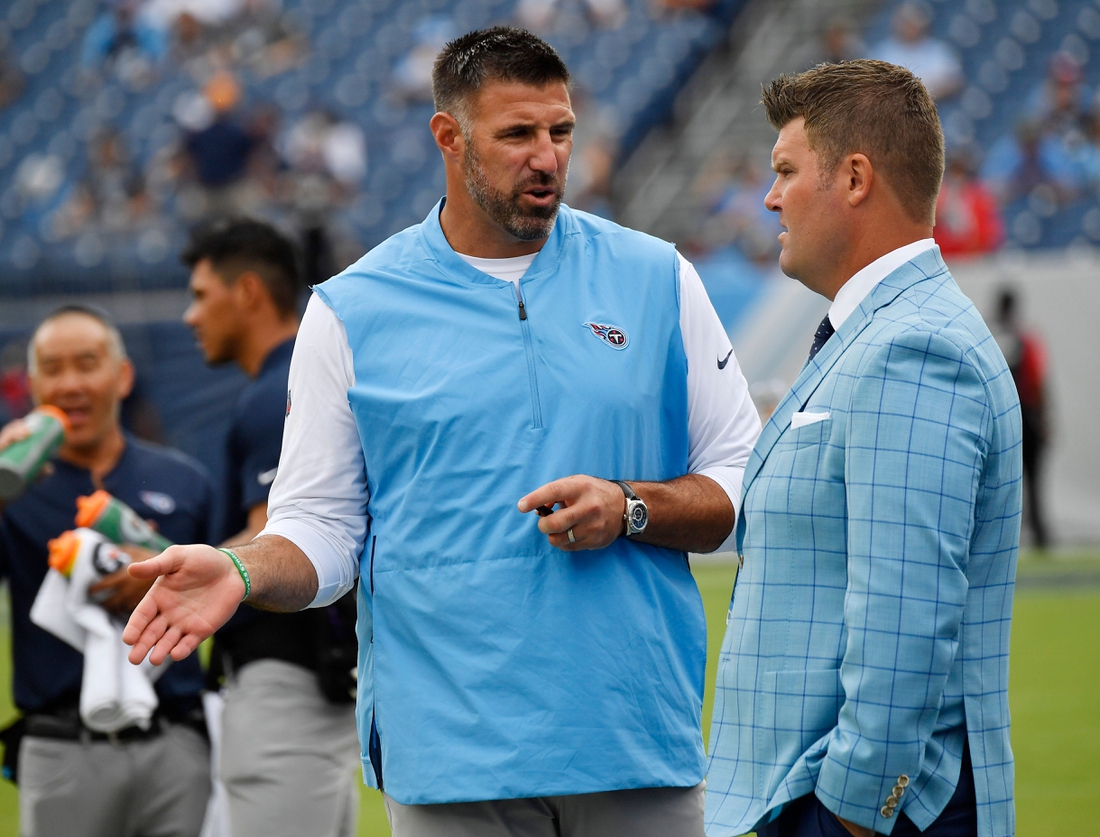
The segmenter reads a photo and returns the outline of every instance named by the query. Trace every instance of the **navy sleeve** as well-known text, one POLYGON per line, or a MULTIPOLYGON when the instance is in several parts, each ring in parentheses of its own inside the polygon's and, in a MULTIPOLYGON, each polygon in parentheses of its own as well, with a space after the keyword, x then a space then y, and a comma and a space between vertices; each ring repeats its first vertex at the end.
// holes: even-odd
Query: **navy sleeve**
POLYGON ((272 403, 271 393, 265 391, 256 393, 257 397, 249 400, 248 407, 238 418, 238 422, 234 428, 238 468, 237 477, 240 488, 239 502, 241 511, 245 514, 259 503, 265 503, 277 470, 281 448, 285 409, 285 394, 279 392, 279 398, 272 403))

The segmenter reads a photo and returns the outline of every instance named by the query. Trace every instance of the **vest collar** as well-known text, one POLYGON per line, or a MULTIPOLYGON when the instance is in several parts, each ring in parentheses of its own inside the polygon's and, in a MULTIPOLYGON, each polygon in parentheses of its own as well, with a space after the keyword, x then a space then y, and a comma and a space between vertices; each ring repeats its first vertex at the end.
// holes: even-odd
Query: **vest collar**
MULTIPOLYGON (((432 260, 436 262, 447 277, 466 284, 504 286, 511 284, 482 272, 465 261, 454 251, 443 232, 440 221, 440 214, 446 201, 445 197, 438 202, 418 229, 420 241, 432 260)), ((521 281, 522 285, 556 273, 565 252, 567 239, 576 233, 576 226, 572 211, 563 202, 550 235, 521 281)))

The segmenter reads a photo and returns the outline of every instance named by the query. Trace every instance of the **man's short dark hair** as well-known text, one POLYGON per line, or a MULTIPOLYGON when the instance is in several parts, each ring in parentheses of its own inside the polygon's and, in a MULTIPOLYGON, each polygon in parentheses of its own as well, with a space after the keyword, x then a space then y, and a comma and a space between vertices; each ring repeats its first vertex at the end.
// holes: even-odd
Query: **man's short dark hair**
POLYGON ((192 232, 191 240, 181 255, 182 263, 192 269, 206 259, 227 285, 233 283, 244 271, 252 271, 260 276, 277 310, 284 316, 296 311, 300 287, 298 265, 294 246, 290 240, 271 225, 251 219, 233 219, 198 228, 192 232))
POLYGON ((432 77, 433 96, 436 110, 453 115, 466 130, 469 102, 487 81, 498 81, 520 83, 540 87, 554 83, 571 84, 569 71, 557 52, 547 43, 526 30, 504 26, 497 26, 488 29, 473 31, 447 43, 435 60, 432 77))
POLYGON ((924 84, 907 69, 881 61, 862 59, 818 66, 797 75, 783 75, 763 87, 763 101, 770 123, 778 130, 799 117, 804 117, 807 142, 817 155, 820 168, 830 175, 847 154, 864 153, 890 186, 914 222, 934 223, 936 202, 944 170, 944 138, 936 108, 924 84))

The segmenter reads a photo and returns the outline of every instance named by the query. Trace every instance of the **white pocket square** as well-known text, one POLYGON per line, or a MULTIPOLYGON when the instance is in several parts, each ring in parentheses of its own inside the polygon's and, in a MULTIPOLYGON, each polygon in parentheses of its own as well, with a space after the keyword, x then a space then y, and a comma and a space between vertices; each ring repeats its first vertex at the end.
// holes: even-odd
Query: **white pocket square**
POLYGON ((796 429, 827 420, 830 416, 830 412, 797 412, 792 415, 791 422, 791 429, 796 429))

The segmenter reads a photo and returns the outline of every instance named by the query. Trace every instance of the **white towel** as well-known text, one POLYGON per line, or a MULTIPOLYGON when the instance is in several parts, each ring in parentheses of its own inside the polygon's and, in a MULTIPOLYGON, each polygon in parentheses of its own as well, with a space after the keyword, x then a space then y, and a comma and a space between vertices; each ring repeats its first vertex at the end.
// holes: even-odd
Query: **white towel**
POLYGON ((88 587, 105 575, 129 563, 129 558, 101 535, 89 529, 77 529, 80 545, 69 579, 51 569, 31 611, 32 621, 81 650, 85 656, 80 701, 80 714, 85 726, 95 731, 109 733, 136 725, 147 729, 158 703, 152 682, 166 667, 154 667, 146 661, 140 666, 132 666, 127 659, 128 648, 121 640, 123 625, 87 596, 88 587), (83 643, 76 645, 82 631, 83 643))
POLYGON ((75 623, 69 614, 66 604, 69 587, 69 579, 54 569, 50 569, 38 591, 30 612, 30 617, 32 622, 70 645, 83 654, 87 633, 84 628, 75 623))

